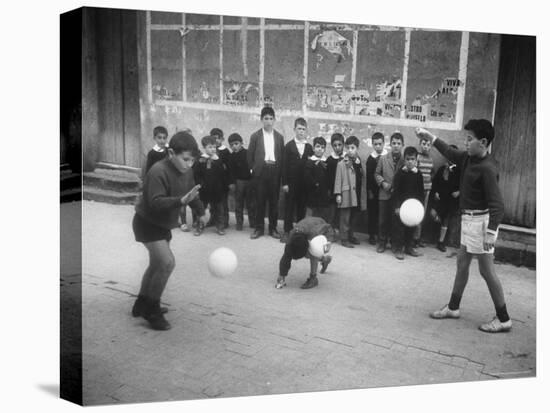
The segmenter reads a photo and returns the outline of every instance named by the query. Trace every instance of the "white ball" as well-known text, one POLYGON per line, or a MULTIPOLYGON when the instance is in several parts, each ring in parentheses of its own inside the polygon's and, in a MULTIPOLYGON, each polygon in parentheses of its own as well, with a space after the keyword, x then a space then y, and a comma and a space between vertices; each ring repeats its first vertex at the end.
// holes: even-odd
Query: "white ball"
POLYGON ((404 201, 401 206, 399 212, 400 218, 404 225, 411 227, 417 226, 422 222, 424 215, 424 208, 421 202, 415 198, 411 198, 404 201))
POLYGON ((325 253, 325 247, 328 243, 328 242, 327 238, 323 235, 319 235, 315 237, 309 242, 309 248, 308 250, 309 254, 317 258, 321 258, 325 253))
POLYGON ((234 252, 230 249, 225 247, 220 247, 215 250, 209 255, 208 260, 208 267, 209 271, 213 276, 218 277, 225 277, 231 275, 235 270, 237 266, 238 262, 237 257, 234 252))

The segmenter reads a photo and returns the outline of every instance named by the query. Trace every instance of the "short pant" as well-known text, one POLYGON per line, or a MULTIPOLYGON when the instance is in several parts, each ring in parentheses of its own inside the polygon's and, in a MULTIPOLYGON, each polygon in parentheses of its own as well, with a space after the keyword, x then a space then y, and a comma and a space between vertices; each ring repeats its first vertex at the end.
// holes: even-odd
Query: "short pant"
POLYGON ((135 240, 138 242, 145 243, 163 240, 170 241, 172 237, 171 230, 158 226, 148 221, 139 215, 135 213, 132 224, 135 240))
MULTIPOLYGON (((494 247, 488 250, 484 250, 483 245, 487 228, 489 221, 489 213, 473 216, 466 214, 462 214, 461 219, 461 237, 460 241, 461 245, 465 246, 468 253, 477 254, 490 254, 494 253, 494 247)), ((498 229, 496 234, 498 237, 498 229)))

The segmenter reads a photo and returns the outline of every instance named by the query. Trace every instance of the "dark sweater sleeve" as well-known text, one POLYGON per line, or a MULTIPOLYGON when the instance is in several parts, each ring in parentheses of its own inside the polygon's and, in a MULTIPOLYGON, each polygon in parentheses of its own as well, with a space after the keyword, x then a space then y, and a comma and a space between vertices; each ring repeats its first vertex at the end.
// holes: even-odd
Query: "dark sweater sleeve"
POLYGON ((199 217, 201 217, 205 215, 205 210, 204 205, 200 199, 201 198, 197 197, 187 204, 199 217))
POLYGON ((393 201, 393 208, 399 208, 404 200, 402 199, 403 197, 403 193, 402 182, 403 176, 401 170, 398 170, 394 176, 393 183, 393 190, 392 197, 391 197, 393 201))
POLYGON ((169 189, 167 180, 164 175, 154 173, 148 175, 148 181, 146 195, 149 206, 156 213, 168 211, 174 208, 178 208, 182 206, 180 197, 169 196, 169 189))
POLYGON ((415 173, 416 179, 416 184, 417 188, 415 192, 416 192, 416 197, 424 206, 424 183, 422 174, 419 171, 416 175, 415 173))
POLYGON ((290 158, 288 154, 289 150, 289 144, 287 143, 283 148, 283 153, 282 151, 284 161, 282 164, 282 185, 288 185, 289 177, 289 173, 288 169, 290 165, 290 162, 288 162, 289 158, 290 158))
POLYGON ((502 195, 498 183, 498 175, 495 167, 487 167, 483 172, 483 184, 486 200, 488 205, 490 218, 489 219, 488 230, 496 231, 504 216, 504 205, 502 195))
POLYGON ((433 145, 443 156, 451 162, 458 165, 462 165, 462 160, 467 156, 468 156, 466 151, 462 151, 452 148, 445 142, 439 138, 437 138, 433 145))

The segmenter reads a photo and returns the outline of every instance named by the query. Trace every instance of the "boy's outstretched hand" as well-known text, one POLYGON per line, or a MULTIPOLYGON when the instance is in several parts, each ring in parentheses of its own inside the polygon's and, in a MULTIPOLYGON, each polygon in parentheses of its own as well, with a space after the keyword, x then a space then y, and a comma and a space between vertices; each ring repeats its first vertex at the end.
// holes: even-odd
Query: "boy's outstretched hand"
POLYGON ((187 204, 193 200, 198 196, 201 185, 199 184, 193 187, 188 193, 183 196, 180 200, 183 205, 187 204))
POLYGON ((416 128, 415 131, 415 133, 419 139, 423 139, 427 140, 431 143, 432 143, 435 137, 433 134, 426 129, 422 128, 416 128))

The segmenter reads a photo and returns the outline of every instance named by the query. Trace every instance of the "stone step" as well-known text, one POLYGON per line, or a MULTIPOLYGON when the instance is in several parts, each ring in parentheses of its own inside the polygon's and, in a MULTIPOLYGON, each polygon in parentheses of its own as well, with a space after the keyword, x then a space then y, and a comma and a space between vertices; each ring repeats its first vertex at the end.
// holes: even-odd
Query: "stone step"
POLYGON ((88 200, 99 202, 103 202, 113 204, 135 204, 139 195, 139 192, 123 192, 117 191, 85 185, 84 184, 83 191, 83 199, 88 200))
POLYGON ((93 172, 87 172, 83 174, 83 181, 84 185, 91 186, 114 191, 123 192, 138 192, 141 187, 141 179, 135 174, 131 172, 120 170, 97 169, 93 172))
POLYGON ((80 174, 71 172, 70 170, 62 170, 60 174, 60 191, 64 191, 76 188, 80 189, 82 182, 80 174))
POLYGON ((66 189, 60 192, 60 202, 63 203, 79 201, 83 200, 82 199, 82 192, 80 186, 77 186, 79 187, 66 189))

